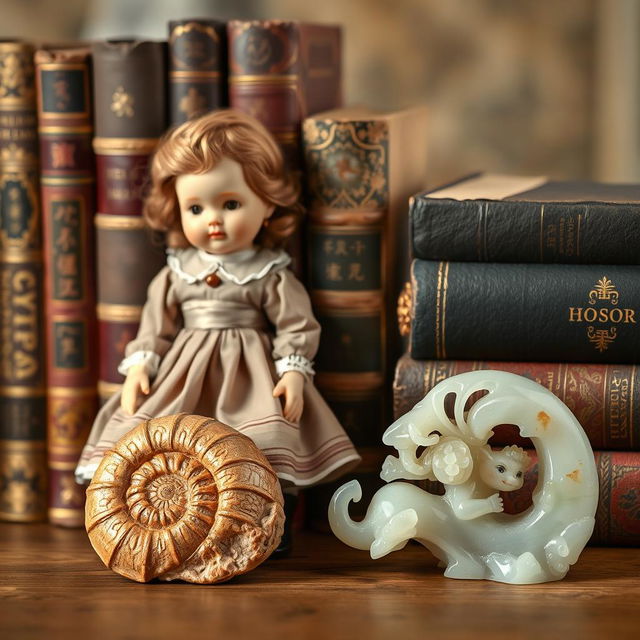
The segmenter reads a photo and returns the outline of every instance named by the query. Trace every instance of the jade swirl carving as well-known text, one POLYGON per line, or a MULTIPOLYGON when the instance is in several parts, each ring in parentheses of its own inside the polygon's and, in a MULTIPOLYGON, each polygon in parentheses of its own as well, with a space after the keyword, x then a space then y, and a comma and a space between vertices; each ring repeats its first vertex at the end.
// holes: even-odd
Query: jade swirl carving
POLYGON ((598 495, 598 483, 593 454, 584 431, 568 408, 547 389, 523 377, 500 371, 473 371, 449 378, 432 389, 423 400, 386 430, 382 442, 395 448, 399 457, 387 456, 380 476, 389 483, 374 495, 363 522, 353 522, 348 513, 349 503, 361 499, 361 488, 355 480, 338 488, 329 505, 329 522, 334 533, 342 542, 359 549, 368 549, 374 559, 403 548, 410 539, 415 539, 434 553, 446 568, 444 575, 451 578, 484 579, 516 584, 535 583, 563 579, 592 534, 598 495), (499 492, 521 489, 528 454, 515 445, 493 452, 487 443, 495 426, 502 424, 517 424, 522 435, 532 439, 539 458, 539 477, 530 508, 516 515, 504 514, 499 492), (437 479, 445 485, 445 494, 439 497, 405 482, 395 482, 399 479, 437 479), (445 409, 445 397, 455 394, 453 418, 449 418, 445 409), (484 390, 485 395, 467 407, 484 390))

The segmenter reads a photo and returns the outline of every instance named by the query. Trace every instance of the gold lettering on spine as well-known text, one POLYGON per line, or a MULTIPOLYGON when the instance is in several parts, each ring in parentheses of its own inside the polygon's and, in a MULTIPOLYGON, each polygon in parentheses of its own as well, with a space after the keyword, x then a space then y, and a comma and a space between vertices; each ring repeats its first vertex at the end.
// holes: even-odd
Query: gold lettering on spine
POLYGON ((627 442, 629 437, 630 416, 629 407, 631 383, 630 377, 626 375, 624 370, 617 369, 613 369, 608 389, 608 417, 610 433, 610 437, 613 442, 627 442))

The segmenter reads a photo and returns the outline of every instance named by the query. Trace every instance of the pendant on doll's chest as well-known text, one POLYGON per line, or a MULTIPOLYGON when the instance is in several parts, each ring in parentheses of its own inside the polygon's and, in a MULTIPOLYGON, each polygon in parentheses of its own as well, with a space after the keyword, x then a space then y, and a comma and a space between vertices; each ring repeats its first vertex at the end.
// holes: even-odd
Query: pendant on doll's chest
POLYGON ((214 273, 208 275, 205 279, 206 284, 211 287, 213 288, 217 287, 221 284, 221 280, 219 276, 214 273))

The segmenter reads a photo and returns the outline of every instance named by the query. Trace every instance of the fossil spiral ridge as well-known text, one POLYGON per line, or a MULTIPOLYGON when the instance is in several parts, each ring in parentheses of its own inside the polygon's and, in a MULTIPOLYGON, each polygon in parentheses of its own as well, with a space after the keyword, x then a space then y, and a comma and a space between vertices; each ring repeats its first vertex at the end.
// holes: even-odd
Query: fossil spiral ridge
POLYGON ((178 414, 144 421, 118 441, 113 449, 105 454, 87 491, 85 524, 92 545, 106 566, 125 577, 141 582, 152 580, 182 580, 199 583, 221 582, 252 569, 269 556, 280 540, 284 524, 283 501, 279 481, 264 455, 249 438, 212 418, 183 414, 178 414))

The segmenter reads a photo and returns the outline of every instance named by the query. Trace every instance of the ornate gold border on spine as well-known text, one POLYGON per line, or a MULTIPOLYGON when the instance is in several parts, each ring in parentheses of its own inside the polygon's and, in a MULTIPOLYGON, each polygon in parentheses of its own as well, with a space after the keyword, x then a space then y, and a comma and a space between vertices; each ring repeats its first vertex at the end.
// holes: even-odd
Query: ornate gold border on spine
POLYGON ((26 513, 16 514, 8 512, 0 511, 0 521, 28 523, 31 522, 40 522, 46 519, 46 516, 43 514, 24 514, 26 513))
POLYGON ((95 177, 63 177, 41 176, 41 185, 48 186, 63 186, 70 185, 70 186, 82 184, 95 184, 95 177))
POLYGON ((336 373, 332 372, 317 372, 315 376, 315 381, 318 387, 329 390, 332 388, 339 389, 348 390, 353 392, 371 390, 378 388, 382 388, 384 384, 384 376, 383 372, 336 373))
POLYGON ((317 224, 319 229, 325 229, 322 225, 339 227, 344 226, 355 226, 360 225, 360 233, 367 233, 369 229, 363 229, 362 226, 377 225, 384 221, 387 211, 384 209, 379 209, 367 211, 344 209, 346 210, 334 209, 328 208, 312 208, 309 212, 309 217, 313 223, 317 224))
MULTIPOLYGON (((356 312, 361 311, 378 311, 382 310, 384 301, 382 290, 358 291, 346 291, 316 290, 310 293, 313 306, 319 309, 330 311, 336 309, 350 309, 356 312)), ((377 313, 369 313, 368 315, 377 315, 377 313)))
POLYGON ((299 77, 296 73, 289 75, 234 75, 229 75, 229 83, 233 85, 260 85, 264 86, 275 85, 283 85, 296 86, 299 82, 299 77))
POLYGON ((7 248, 0 252, 0 263, 7 264, 24 264, 31 267, 34 263, 40 265, 43 261, 43 254, 42 250, 37 250, 25 251, 18 249, 7 248))
POLYGON ((173 79, 216 79, 221 77, 220 71, 190 71, 176 70, 169 73, 169 77, 173 79))
POLYGON ((81 388, 77 387, 67 387, 53 386, 48 388, 49 395, 58 398, 75 398, 92 397, 96 395, 96 387, 94 386, 81 388))
POLYGON ((289 132, 285 131, 271 131, 272 135, 279 141, 286 144, 288 143, 290 144, 297 143, 299 139, 299 135, 297 131, 293 131, 289 132))
POLYGON ((152 152, 155 148, 159 138, 111 138, 97 137, 93 139, 93 149, 96 154, 105 155, 146 155, 152 152))
MULTIPOLYGON (((50 460, 48 464, 49 468, 53 470, 60 471, 74 471, 77 466, 77 462, 60 461, 56 461, 50 460)), ((71 449, 68 450, 72 451, 71 449)))
POLYGON ((138 230, 147 228, 144 218, 140 215, 133 215, 129 216, 125 215, 116 215, 100 213, 97 213, 94 218, 94 223, 97 228, 107 230, 138 230))
POLYGON ((17 386, 4 385, 0 387, 0 394, 6 397, 27 399, 36 398, 41 398, 46 396, 46 387, 42 386, 17 386))
POLYGON ((18 453, 23 453, 45 451, 46 445, 44 441, 36 440, 11 440, 5 439, 0 441, 0 451, 18 453))
POLYGON ((71 520, 76 522, 81 526, 84 522, 84 509, 80 508, 72 509, 74 508, 61 508, 53 507, 48 509, 48 513, 50 518, 71 520))
POLYGON ((91 125, 75 126, 51 125, 38 126, 38 132, 42 135, 76 134, 81 135, 92 134, 94 129, 91 125))
POLYGON ((124 305, 104 303, 99 303, 96 307, 98 320, 119 323, 136 323, 140 321, 142 306, 138 305, 124 305))

